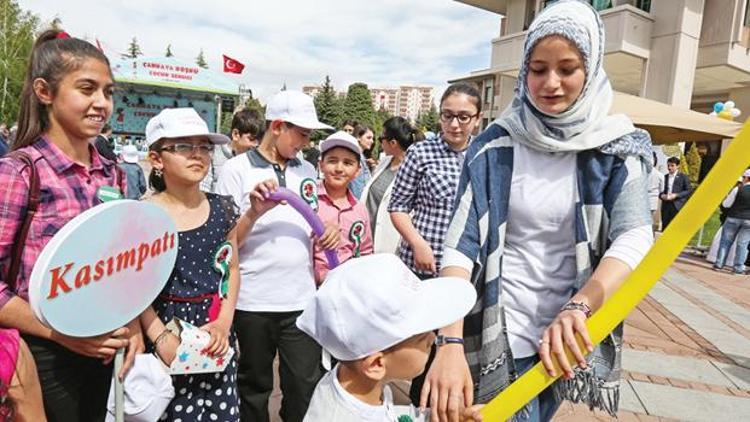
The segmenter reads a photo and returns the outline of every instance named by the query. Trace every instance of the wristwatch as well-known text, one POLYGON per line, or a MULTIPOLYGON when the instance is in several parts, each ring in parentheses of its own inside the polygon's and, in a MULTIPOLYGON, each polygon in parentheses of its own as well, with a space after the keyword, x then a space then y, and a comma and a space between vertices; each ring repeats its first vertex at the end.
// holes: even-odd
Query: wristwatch
POLYGON ((436 339, 435 340, 435 345, 439 347, 442 346, 449 344, 459 344, 463 345, 464 343, 464 339, 459 337, 452 337, 441 335, 437 335, 436 339))

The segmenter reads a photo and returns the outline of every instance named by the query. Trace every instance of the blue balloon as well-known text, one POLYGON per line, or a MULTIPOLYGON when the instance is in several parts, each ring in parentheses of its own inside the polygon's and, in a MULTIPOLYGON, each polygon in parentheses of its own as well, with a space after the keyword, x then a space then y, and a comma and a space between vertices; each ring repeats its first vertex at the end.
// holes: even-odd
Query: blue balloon
POLYGON ((721 113, 719 112, 723 111, 723 103, 719 102, 716 102, 713 107, 713 110, 717 113, 721 113))

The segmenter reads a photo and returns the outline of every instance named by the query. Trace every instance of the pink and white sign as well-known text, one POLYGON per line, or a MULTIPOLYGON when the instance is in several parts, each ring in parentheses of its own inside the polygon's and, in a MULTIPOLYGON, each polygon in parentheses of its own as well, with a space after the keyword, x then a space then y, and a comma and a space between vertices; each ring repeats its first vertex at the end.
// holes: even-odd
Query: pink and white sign
POLYGON ((32 270, 29 289, 30 304, 39 320, 65 335, 80 337, 100 335, 125 325, 150 305, 165 285, 176 261, 178 249, 178 234, 175 223, 163 209, 151 203, 128 200, 118 200, 105 203, 89 209, 66 224, 45 247, 32 270))

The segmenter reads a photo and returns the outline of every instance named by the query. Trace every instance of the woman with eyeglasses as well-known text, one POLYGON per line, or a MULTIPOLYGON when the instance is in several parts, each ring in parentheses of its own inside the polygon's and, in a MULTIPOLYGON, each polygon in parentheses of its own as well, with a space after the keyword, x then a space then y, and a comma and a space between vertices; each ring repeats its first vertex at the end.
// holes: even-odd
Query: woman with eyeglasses
POLYGON ((361 197, 365 202, 370 218, 375 253, 396 253, 399 246, 400 236, 393 225, 387 207, 390 200, 397 171, 405 158, 407 149, 421 137, 420 131, 412 127, 409 121, 397 115, 385 121, 383 125, 383 134, 378 138, 382 149, 386 156, 381 161, 373 173, 372 178, 365 187, 361 197))
MULTIPOLYGON (((200 184, 208 171, 215 146, 228 144, 230 140, 226 135, 210 133, 205 123, 193 108, 164 109, 146 125, 146 135, 152 169, 149 180, 156 193, 147 200, 163 208, 176 222, 179 235, 179 248, 177 260, 167 283, 155 301, 142 313, 140 320, 151 351, 168 366, 174 361, 181 340, 164 325, 176 317, 210 334, 210 341, 201 352, 220 360, 237 340, 232 327, 239 288, 239 273, 237 241, 237 225, 239 210, 232 197, 200 191, 200 184), (226 265, 227 271, 220 273, 214 269, 217 263, 226 265)), ((174 375, 172 379, 176 395, 162 415, 163 420, 191 419, 196 415, 202 415, 207 419, 227 421, 239 419, 239 401, 237 389, 237 359, 235 353, 223 373, 217 373, 174 375)))
MULTIPOLYGON (((456 83, 448 87, 440 100, 440 118, 442 134, 436 138, 419 142, 409 148, 396 176, 388 209, 394 226, 402 238, 397 253, 403 262, 422 279, 430 278, 439 274, 443 253, 443 243, 453 210, 454 201, 463 162, 471 136, 478 123, 481 110, 481 99, 479 91, 472 85, 465 83, 456 83)), ((414 379, 410 393, 413 403, 418 403, 423 378, 414 379)))

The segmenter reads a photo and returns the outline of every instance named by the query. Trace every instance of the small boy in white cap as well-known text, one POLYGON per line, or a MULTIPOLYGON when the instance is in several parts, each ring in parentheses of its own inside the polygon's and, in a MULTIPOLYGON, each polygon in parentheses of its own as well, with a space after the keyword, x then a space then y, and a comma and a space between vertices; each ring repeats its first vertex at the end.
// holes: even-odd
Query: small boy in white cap
MULTIPOLYGON (((341 240, 336 251, 340 264, 349 259, 371 254, 374 250, 368 212, 364 203, 358 201, 347 185, 361 172, 360 163, 361 149, 356 139, 345 131, 340 131, 331 135, 320 144, 321 155, 320 170, 324 179, 318 182, 318 215, 323 222, 337 226, 339 231, 341 240)), ((329 270, 323 247, 316 245, 314 249, 314 266, 316 282, 321 284, 329 270)))
MULTIPOLYGON (((451 278, 438 278, 421 281, 393 254, 376 254, 349 261, 330 271, 325 282, 297 320, 297 326, 312 337, 339 362, 318 384, 304 420, 308 422, 380 422, 425 421, 430 419, 426 411, 419 411, 412 406, 394 406, 391 390, 386 384, 394 380, 409 380, 423 371, 433 342, 440 344, 446 339, 436 338, 433 330, 463 318, 476 302, 475 289, 463 280, 451 278)), ((481 420, 478 405, 464 410, 461 420, 481 420)))

